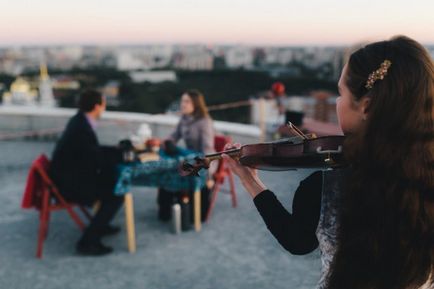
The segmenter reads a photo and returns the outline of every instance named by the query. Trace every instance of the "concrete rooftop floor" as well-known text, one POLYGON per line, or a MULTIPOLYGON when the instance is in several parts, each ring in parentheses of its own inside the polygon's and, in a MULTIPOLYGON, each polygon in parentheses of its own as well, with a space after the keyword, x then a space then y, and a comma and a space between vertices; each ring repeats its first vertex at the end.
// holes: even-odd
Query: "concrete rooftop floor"
MULTIPOLYGON (((315 288, 320 274, 320 262, 318 250, 306 256, 292 256, 282 248, 268 231, 249 196, 237 181, 238 208, 232 208, 229 195, 220 193, 210 223, 204 225, 200 233, 190 231, 177 235, 171 234, 170 225, 157 221, 156 188, 135 187, 134 191, 137 250, 135 254, 127 253, 123 209, 113 222, 123 227, 121 234, 103 240, 116 249, 113 254, 102 257, 80 257, 75 254, 74 245, 80 235, 79 230, 65 212, 53 213, 51 221, 49 234, 44 247, 44 257, 41 261, 35 258, 38 221, 38 216, 35 210, 21 210, 20 205, 28 169, 31 162, 38 154, 44 152, 50 156, 54 145, 52 142, 18 141, 0 142, 0 288, 23 289, 71 288, 75 289, 94 288, 130 288, 155 289, 162 288, 193 289, 219 288, 289 288, 306 289, 315 288)), ((285 172, 260 172, 263 180, 288 209, 291 205, 292 194, 299 182, 311 172, 307 170, 285 172)))

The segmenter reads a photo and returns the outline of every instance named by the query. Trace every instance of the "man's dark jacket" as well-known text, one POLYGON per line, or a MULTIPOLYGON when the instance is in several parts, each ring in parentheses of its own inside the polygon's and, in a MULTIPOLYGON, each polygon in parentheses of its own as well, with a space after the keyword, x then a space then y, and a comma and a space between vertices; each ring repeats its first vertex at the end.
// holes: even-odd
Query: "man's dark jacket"
POLYGON ((109 191, 113 192, 114 186, 116 182, 116 174, 115 165, 120 161, 121 155, 120 151, 115 148, 100 146, 97 137, 88 120, 83 112, 78 112, 68 123, 65 130, 57 144, 53 154, 50 170, 50 174, 63 195, 68 199, 83 204, 90 205, 109 191))

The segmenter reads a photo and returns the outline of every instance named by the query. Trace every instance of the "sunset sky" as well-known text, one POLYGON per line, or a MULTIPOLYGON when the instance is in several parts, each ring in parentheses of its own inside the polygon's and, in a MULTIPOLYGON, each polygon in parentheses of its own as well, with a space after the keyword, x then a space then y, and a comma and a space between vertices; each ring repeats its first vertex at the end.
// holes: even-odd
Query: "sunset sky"
POLYGON ((434 0, 388 0, 384 1, 358 0, 201 0, 76 0, 72 1, 56 0, 0 0, 2 6, 0 18, 0 46, 8 45, 57 44, 130 44, 175 43, 287 45, 344 45, 362 41, 386 38, 398 34, 405 34, 425 44, 434 44, 434 0))

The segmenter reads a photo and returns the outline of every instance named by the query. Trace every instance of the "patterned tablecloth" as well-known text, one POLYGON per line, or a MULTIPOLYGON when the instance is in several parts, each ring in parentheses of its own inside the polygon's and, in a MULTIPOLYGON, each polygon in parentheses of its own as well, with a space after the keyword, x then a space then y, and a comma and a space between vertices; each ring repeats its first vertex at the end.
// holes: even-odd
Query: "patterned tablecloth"
POLYGON ((178 167, 183 160, 192 160, 201 154, 185 149, 178 148, 178 154, 172 156, 165 154, 161 149, 159 154, 160 159, 155 161, 137 162, 122 164, 118 166, 119 177, 115 189, 115 195, 124 195, 131 191, 131 186, 139 186, 160 187, 170 191, 175 191, 186 190, 195 191, 205 186, 207 173, 204 169, 201 171, 198 176, 181 177, 178 172, 178 167))

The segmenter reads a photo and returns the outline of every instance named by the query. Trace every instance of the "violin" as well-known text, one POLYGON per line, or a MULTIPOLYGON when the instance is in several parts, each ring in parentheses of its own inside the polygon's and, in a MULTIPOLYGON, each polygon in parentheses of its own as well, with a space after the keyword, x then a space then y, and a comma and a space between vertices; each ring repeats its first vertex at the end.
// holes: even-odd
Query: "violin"
POLYGON ((345 165, 343 154, 343 143, 345 137, 340 135, 319 137, 313 136, 310 137, 302 133, 300 130, 290 123, 289 127, 295 132, 296 136, 271 142, 244 145, 238 149, 232 149, 195 158, 193 162, 184 161, 179 168, 179 172, 181 176, 197 175, 201 169, 208 169, 211 162, 215 160, 221 159, 221 155, 225 154, 239 161, 242 165, 261 170, 278 171, 288 170, 300 168, 321 168, 323 169, 339 167, 345 165))

